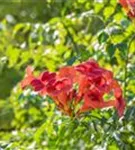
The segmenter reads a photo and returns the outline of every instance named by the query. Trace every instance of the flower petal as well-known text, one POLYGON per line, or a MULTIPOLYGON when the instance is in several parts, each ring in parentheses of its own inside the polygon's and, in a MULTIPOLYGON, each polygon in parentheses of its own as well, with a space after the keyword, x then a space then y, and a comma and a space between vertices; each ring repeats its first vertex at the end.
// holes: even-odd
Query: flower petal
POLYGON ((31 86, 33 87, 35 91, 39 91, 43 89, 44 88, 44 84, 38 79, 33 79, 31 82, 31 86))
POLYGON ((47 71, 45 72, 43 72, 40 77, 41 81, 46 82, 48 82, 56 77, 56 73, 50 73, 47 71))
POLYGON ((26 69, 26 73, 25 78, 21 81, 21 85, 22 89, 23 89, 28 86, 29 86, 31 82, 34 78, 33 71, 34 69, 30 66, 29 65, 26 69))

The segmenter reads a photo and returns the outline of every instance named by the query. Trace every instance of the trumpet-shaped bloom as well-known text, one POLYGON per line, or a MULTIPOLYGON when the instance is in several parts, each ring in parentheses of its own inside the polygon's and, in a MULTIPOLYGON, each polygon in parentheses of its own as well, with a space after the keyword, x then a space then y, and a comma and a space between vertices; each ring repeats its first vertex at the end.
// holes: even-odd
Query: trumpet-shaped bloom
POLYGON ((135 18, 135 0, 119 0, 119 1, 122 6, 126 11, 128 16, 131 18, 135 18))
POLYGON ((117 110, 119 116, 122 116, 124 111, 125 106, 125 102, 122 96, 122 91, 119 84, 118 83, 113 77, 113 73, 112 72, 100 67, 96 61, 94 60, 89 60, 87 61, 75 66, 67 66, 62 68, 56 73, 51 73, 47 71, 42 73, 37 77, 35 77, 33 73, 33 69, 29 66, 26 70, 26 75, 24 79, 21 83, 22 88, 25 88, 29 86, 33 88, 33 90, 38 92, 41 96, 47 95, 51 97, 61 111, 68 115, 77 115, 84 112, 89 111, 93 109, 109 107, 115 107, 117 110), (106 101, 103 97, 107 94, 110 95, 109 94, 113 95, 110 99, 106 101), (79 104, 79 109, 78 107, 79 104))

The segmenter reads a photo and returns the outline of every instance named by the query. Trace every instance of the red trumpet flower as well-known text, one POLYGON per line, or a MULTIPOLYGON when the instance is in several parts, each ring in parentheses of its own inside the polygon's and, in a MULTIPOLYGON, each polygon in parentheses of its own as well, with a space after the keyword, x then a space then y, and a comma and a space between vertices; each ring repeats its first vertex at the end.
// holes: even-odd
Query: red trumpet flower
POLYGON ((33 70, 35 70, 30 66, 29 65, 26 69, 26 73, 25 78, 21 83, 21 87, 24 89, 26 87, 31 84, 31 83, 34 79, 35 78, 33 74, 33 70))
POLYGON ((131 18, 135 18, 135 0, 119 0, 119 1, 122 6, 126 11, 128 16, 131 18))
POLYGON ((113 76, 112 72, 100 67, 96 61, 92 60, 88 60, 88 61, 82 63, 76 66, 67 66, 62 68, 56 73, 44 72, 40 74, 38 78, 33 75, 33 71, 31 67, 26 68, 26 77, 21 83, 22 88, 29 86, 33 87, 34 91, 36 91, 41 95, 47 95, 51 97, 59 108, 66 114, 70 115, 74 115, 82 113, 93 109, 100 108, 110 107, 111 106, 116 108, 119 116, 122 116, 124 111, 125 106, 125 102, 122 96, 122 91, 119 84, 118 83, 114 78, 113 80, 113 76), (104 97, 107 93, 109 96, 110 92, 112 94, 113 92, 113 95, 110 100, 104 101, 104 97), (80 104, 79 107, 75 108, 80 104))

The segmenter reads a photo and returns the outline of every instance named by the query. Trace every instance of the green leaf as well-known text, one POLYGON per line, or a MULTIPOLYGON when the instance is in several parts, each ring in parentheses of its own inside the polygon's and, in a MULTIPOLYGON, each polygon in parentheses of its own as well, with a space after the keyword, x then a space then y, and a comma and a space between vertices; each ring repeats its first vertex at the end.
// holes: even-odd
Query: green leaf
POLYGON ((67 65, 72 65, 76 60, 77 58, 78 57, 74 56, 72 57, 67 61, 67 65))
POLYGON ((107 42, 107 41, 109 37, 109 35, 105 32, 100 32, 102 33, 98 36, 98 40, 100 44, 107 42))
POLYGON ((124 43, 120 43, 116 45, 116 48, 118 48, 123 59, 126 59, 126 55, 127 53, 128 47, 126 42, 122 42, 124 43))
POLYGON ((108 54, 110 57, 111 59, 114 55, 116 50, 116 46, 113 44, 111 43, 107 45, 106 50, 108 54))
POLYGON ((105 7, 104 11, 104 15, 106 19, 108 18, 114 13, 115 9, 113 6, 107 6, 109 7, 105 7))

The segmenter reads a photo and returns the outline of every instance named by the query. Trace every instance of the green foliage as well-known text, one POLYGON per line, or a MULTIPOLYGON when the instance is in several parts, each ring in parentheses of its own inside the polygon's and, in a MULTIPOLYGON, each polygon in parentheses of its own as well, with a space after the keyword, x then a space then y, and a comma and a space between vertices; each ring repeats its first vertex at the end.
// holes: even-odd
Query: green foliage
POLYGON ((117 2, 113 0, 106 0, 102 1, 94 0, 72 0, 64 1, 60 0, 34 1, 19 0, 5 1, 0 1, 0 86, 0 148, 7 150, 54 150, 75 150, 90 149, 94 150, 98 149, 115 150, 131 150, 135 149, 135 82, 135 26, 131 20, 126 16, 117 2), (34 66, 37 73, 43 70, 56 71, 61 67, 65 65, 73 65, 86 60, 90 58, 94 58, 99 62, 101 66, 113 71, 114 75, 121 85, 123 89, 125 98, 127 104, 124 117, 119 119, 113 109, 94 110, 83 115, 79 118, 71 118, 60 113, 55 106, 55 105, 49 97, 41 97, 30 90, 22 91, 19 83, 23 78, 26 66, 30 65, 34 66))

